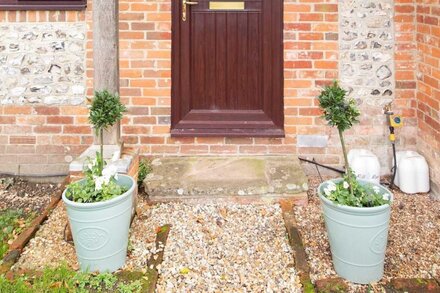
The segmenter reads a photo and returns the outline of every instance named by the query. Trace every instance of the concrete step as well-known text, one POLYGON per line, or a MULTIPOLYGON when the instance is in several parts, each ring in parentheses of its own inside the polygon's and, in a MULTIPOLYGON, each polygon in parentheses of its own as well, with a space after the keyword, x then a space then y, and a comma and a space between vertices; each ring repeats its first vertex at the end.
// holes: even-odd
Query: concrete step
POLYGON ((231 199, 244 202, 267 201, 277 201, 282 198, 292 199, 299 202, 306 202, 308 185, 306 177, 297 157, 291 156, 213 157, 169 157, 157 158, 152 161, 152 171, 144 181, 145 190, 150 200, 155 202, 181 200, 193 200, 214 201, 231 199))

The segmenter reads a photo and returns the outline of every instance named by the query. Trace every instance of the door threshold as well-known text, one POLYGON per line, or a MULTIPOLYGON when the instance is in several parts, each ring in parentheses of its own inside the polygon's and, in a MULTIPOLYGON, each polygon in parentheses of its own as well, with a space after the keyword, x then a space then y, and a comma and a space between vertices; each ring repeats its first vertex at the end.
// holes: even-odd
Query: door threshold
POLYGON ((202 129, 182 129, 176 128, 171 130, 171 136, 174 137, 273 137, 280 138, 285 137, 285 133, 283 129, 274 128, 264 129, 235 128, 233 129, 208 128, 202 129))

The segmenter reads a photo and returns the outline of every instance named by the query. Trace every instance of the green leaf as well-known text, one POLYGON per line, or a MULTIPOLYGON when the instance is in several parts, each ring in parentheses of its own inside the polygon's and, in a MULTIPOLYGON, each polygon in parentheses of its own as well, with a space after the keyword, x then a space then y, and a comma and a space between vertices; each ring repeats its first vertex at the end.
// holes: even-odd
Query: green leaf
POLYGON ((112 94, 106 90, 101 91, 96 91, 92 100, 90 109, 89 120, 97 133, 101 130, 109 128, 122 119, 123 113, 127 110, 125 106, 121 102, 119 96, 116 94, 112 94))
POLYGON ((334 81, 331 86, 326 86, 324 90, 320 94, 318 98, 319 104, 320 102, 320 107, 323 111, 323 118, 327 121, 329 125, 333 127, 337 127, 339 130, 344 131, 352 127, 354 123, 359 123, 358 118, 361 114, 357 108, 356 101, 353 99, 348 99, 346 96, 346 91, 340 87, 337 81, 334 81))

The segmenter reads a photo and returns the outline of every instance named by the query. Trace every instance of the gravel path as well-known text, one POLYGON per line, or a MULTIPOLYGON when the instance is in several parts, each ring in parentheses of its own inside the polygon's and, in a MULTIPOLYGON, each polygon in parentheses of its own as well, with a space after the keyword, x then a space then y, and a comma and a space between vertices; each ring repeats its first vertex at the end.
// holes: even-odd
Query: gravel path
POLYGON ((41 227, 37 232, 34 238, 32 238, 23 251, 17 263, 13 267, 13 269, 23 269, 40 270, 47 266, 52 267, 58 267, 61 263, 65 263, 70 267, 77 270, 79 267, 75 254, 74 246, 71 244, 64 241, 63 234, 65 225, 67 222, 67 214, 65 211, 63 204, 60 203, 52 213, 49 218, 41 227))
MULTIPOLYGON (((130 270, 143 270, 150 255, 155 253, 154 246, 157 228, 166 224, 172 225, 165 249, 165 257, 160 270, 157 292, 301 292, 299 280, 295 273, 292 252, 288 242, 280 207, 276 205, 264 205, 260 206, 248 205, 187 205, 179 203, 166 204, 150 207, 140 201, 141 215, 135 218, 131 229, 129 249, 130 250, 125 269, 130 270)), ((78 268, 73 246, 63 240, 63 231, 66 218, 64 207, 60 204, 25 249, 14 269, 40 269, 46 266, 56 266, 63 262, 74 268, 78 268)))
MULTIPOLYGON (((387 281, 391 278, 440 278, 440 201, 433 201, 427 194, 409 195, 394 191, 394 201, 392 208, 388 246, 386 251, 385 272, 383 282, 387 281)), ((315 192, 321 180, 315 177, 309 177, 309 205, 305 207, 295 207, 294 211, 303 240, 311 269, 311 277, 313 281, 330 277, 337 277, 331 262, 331 255, 324 223, 321 211, 319 199, 315 192)))
MULTIPOLYGON (((165 258, 160 268, 160 277, 157 288, 158 292, 268 292, 300 292, 300 286, 293 267, 292 252, 288 242, 280 208, 276 205, 257 206, 249 205, 203 205, 163 204, 151 209, 151 217, 142 223, 144 231, 166 224, 173 225, 165 249, 165 258)), ((133 254, 139 254, 141 250, 145 248, 145 244, 132 240, 134 248, 133 254)))

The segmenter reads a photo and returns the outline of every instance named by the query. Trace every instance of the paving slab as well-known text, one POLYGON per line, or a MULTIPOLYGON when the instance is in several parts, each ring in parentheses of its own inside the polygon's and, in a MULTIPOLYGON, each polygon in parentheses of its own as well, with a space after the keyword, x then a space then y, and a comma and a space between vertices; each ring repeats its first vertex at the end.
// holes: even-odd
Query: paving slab
POLYGON ((275 197, 279 196, 286 197, 304 196, 308 188, 307 179, 300 165, 298 158, 293 156, 253 156, 251 157, 171 157, 157 158, 152 161, 152 171, 144 181, 145 190, 150 199, 206 198, 229 197, 256 197, 260 196, 275 197))

